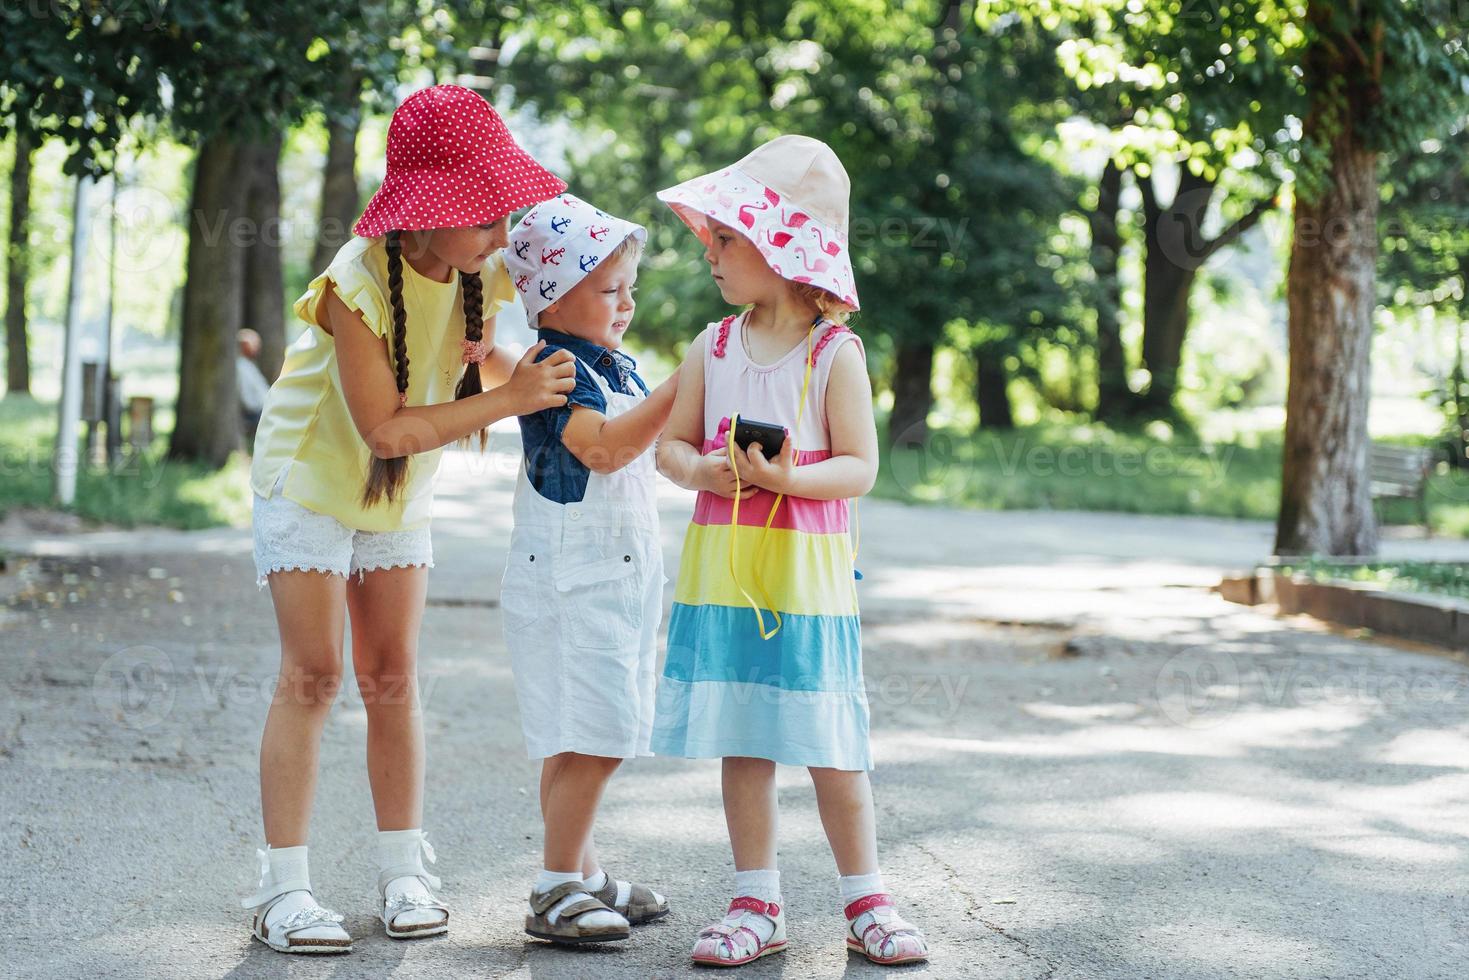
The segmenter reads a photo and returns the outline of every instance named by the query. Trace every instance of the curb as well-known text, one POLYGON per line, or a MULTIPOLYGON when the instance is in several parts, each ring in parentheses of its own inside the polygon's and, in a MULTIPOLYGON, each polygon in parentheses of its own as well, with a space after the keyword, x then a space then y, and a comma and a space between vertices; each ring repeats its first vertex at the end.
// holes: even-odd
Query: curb
POLYGON ((1394 592, 1370 585, 1338 580, 1318 581, 1303 573, 1289 575, 1268 569, 1226 576, 1216 589, 1224 600, 1245 605, 1275 604, 1280 615, 1307 615, 1348 629, 1367 629, 1379 634, 1441 646, 1458 651, 1469 651, 1469 600, 1420 593, 1394 592))

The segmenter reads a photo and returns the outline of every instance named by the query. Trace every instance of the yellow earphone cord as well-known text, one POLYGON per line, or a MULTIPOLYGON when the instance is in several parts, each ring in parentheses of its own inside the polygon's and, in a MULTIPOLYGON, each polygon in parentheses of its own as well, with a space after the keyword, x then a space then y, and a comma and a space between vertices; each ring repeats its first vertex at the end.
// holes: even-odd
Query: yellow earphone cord
MULTIPOLYGON (((755 612, 762 640, 768 640, 778 633, 782 625, 782 620, 761 580, 760 569, 769 531, 785 494, 778 494, 764 524, 754 563, 755 587, 774 618, 775 626, 766 632, 761 605, 740 583, 737 567, 737 540, 739 528, 740 497, 742 486, 737 459, 735 433, 739 417, 737 413, 731 417, 727 438, 726 450, 731 468, 735 476, 736 492, 732 502, 729 560, 731 579, 755 612)), ((810 382, 814 367, 812 352, 814 332, 821 321, 817 320, 808 331, 806 365, 795 428, 790 435, 795 453, 796 465, 799 465, 799 451, 795 446, 807 403, 810 382)), ((853 498, 854 540, 851 556, 854 566, 860 545, 860 516, 858 512, 858 500, 853 498)))

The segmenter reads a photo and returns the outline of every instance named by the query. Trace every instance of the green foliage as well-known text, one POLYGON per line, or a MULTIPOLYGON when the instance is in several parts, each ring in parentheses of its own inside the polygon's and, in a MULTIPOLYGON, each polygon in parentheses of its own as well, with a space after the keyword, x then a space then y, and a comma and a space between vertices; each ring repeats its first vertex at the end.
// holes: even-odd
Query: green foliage
POLYGON ((1030 151, 1060 117, 1054 98, 1062 81, 1042 34, 1022 24, 979 31, 966 4, 850 2, 844 4, 658 0, 646 5, 583 5, 527 14, 515 27, 522 44, 501 71, 518 104, 531 103, 540 116, 564 119, 578 135, 568 176, 580 193, 651 227, 639 330, 667 343, 683 341, 720 312, 720 301, 704 270, 694 238, 650 192, 732 161, 782 131, 804 133, 827 141, 844 161, 853 181, 851 240, 870 349, 880 354, 894 337, 941 337, 946 324, 984 324, 1007 339, 1056 328, 1075 313, 1047 250, 1060 212, 1075 191, 1030 151))
POLYGON ((1375 586, 1386 590, 1427 593, 1469 598, 1469 563, 1453 562, 1383 562, 1351 563, 1333 562, 1324 558, 1276 567, 1283 574, 1302 572, 1317 581, 1345 581, 1375 586))
POLYGON ((1454 129, 1443 137, 1424 140, 1399 157, 1384 188, 1385 201, 1380 216, 1382 243, 1379 269, 1383 303, 1404 310, 1431 308, 1449 317, 1469 318, 1469 98, 1460 101, 1461 115, 1454 129))
POLYGON ((134 120, 156 116, 165 106, 151 49, 140 44, 140 39, 158 28, 151 5, 104 4, 79 0, 54 0, 48 3, 5 4, 0 10, 0 137, 20 126, 61 139, 70 150, 65 171, 100 173, 108 169, 115 146, 134 120))

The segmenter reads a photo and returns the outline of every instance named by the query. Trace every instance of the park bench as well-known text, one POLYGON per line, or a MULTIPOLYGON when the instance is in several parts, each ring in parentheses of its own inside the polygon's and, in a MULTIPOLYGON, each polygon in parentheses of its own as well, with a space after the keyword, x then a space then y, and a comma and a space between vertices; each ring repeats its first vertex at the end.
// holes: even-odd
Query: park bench
POLYGON ((1433 462, 1433 453, 1431 449, 1420 447, 1406 447, 1373 442, 1370 449, 1370 492, 1373 500, 1394 498, 1416 500, 1420 522, 1426 529, 1430 527, 1427 503, 1427 483, 1433 462))

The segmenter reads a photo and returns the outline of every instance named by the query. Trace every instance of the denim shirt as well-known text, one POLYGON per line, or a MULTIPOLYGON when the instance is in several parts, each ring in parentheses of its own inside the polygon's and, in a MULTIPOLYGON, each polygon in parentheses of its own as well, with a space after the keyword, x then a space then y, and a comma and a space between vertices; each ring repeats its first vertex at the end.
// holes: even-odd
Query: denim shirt
POLYGON ((518 417, 528 478, 535 490, 550 501, 563 504, 578 502, 584 498, 590 472, 563 444, 562 436, 574 406, 582 406, 605 414, 608 403, 591 372, 596 372, 615 393, 635 394, 638 389, 646 396, 649 390, 636 372, 636 361, 625 354, 555 330, 540 329, 537 336, 547 344, 537 358, 538 362, 561 348, 570 351, 575 357, 575 388, 568 395, 568 405, 518 417))

